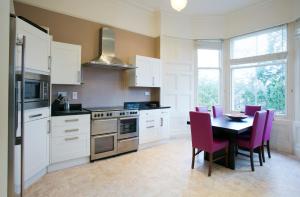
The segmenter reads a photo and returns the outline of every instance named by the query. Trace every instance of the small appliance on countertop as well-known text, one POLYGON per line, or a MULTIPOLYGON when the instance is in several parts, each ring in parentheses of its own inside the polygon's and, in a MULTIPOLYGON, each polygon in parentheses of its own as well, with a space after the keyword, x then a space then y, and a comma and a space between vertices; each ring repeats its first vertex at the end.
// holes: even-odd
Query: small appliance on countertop
POLYGON ((82 104, 70 104, 68 100, 67 100, 63 97, 60 95, 59 95, 52 104, 51 113, 52 116, 60 116, 75 115, 90 114, 90 112, 82 108, 82 104))
POLYGON ((138 149, 139 141, 139 132, 138 128, 139 112, 138 110, 132 110, 124 109, 124 107, 101 107, 97 108, 87 108, 86 110, 91 111, 91 161, 120 154, 139 150, 138 149))
POLYGON ((172 108, 169 106, 161 106, 159 102, 157 101, 149 101, 147 102, 124 102, 124 108, 127 109, 144 110, 159 109, 172 108))

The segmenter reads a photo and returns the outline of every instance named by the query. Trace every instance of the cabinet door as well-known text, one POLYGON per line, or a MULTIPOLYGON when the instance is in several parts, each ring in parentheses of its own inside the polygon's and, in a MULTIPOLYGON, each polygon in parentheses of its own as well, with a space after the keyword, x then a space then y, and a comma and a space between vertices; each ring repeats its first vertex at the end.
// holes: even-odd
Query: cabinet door
POLYGON ((158 110, 146 110, 140 112, 139 127, 139 136, 140 144, 142 144, 157 141, 159 138, 159 117, 158 110))
MULTIPOLYGON (((50 37, 49 35, 24 21, 18 18, 16 20, 16 32, 18 37, 26 36, 25 47, 25 67, 26 71, 32 72, 36 72, 44 74, 50 74, 50 65, 49 61, 50 55, 50 37)), ((16 52, 17 57, 16 64, 16 69, 21 69, 21 56, 22 52, 21 47, 17 47, 16 52)))
POLYGON ((136 56, 136 86, 145 87, 152 87, 152 74, 150 69, 151 67, 151 61, 149 61, 149 58, 140 56, 136 56))
POLYGON ((169 121, 169 110, 167 109, 161 109, 160 112, 160 128, 161 138, 165 139, 169 138, 169 126, 170 128, 169 121))
POLYGON ((31 178, 39 172, 47 167, 49 163, 49 133, 48 135, 49 129, 49 119, 47 118, 46 118, 38 120, 32 121, 25 123, 24 138, 24 169, 25 180, 27 180, 31 178))
POLYGON ((75 45, 57 42, 52 42, 51 47, 52 65, 51 74, 52 80, 52 84, 67 84, 80 85, 81 81, 81 46, 79 45, 75 45))
POLYGON ((152 69, 153 83, 153 87, 161 87, 161 60, 157 59, 152 59, 152 69))

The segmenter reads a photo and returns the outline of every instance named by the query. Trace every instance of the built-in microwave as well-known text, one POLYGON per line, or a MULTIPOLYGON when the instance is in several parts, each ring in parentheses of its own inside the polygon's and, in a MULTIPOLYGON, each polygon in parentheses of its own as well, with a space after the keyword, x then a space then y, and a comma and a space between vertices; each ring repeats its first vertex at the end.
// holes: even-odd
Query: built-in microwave
MULTIPOLYGON (((50 104, 50 76, 48 75, 39 74, 31 73, 25 73, 24 76, 24 109, 31 109, 35 108, 48 107, 50 104)), ((19 81, 18 88, 18 96, 20 102, 21 100, 21 93, 20 95, 21 89, 21 81, 19 81)))

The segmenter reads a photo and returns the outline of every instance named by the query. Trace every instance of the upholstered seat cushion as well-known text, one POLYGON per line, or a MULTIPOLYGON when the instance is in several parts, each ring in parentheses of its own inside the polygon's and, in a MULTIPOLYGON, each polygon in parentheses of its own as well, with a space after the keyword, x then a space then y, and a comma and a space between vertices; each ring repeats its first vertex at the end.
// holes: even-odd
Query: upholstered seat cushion
POLYGON ((245 139, 239 138, 237 141, 237 143, 239 147, 250 148, 250 140, 249 139, 251 138, 245 139))
POLYGON ((212 152, 215 152, 222 149, 226 148, 229 144, 228 140, 218 139, 214 138, 216 139, 213 139, 213 148, 212 152))

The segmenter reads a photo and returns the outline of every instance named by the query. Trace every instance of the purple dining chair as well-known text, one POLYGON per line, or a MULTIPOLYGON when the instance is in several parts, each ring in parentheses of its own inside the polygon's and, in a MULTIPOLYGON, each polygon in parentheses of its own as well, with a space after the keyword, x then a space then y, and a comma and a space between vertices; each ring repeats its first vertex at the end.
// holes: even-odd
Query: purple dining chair
POLYGON ((239 138, 237 139, 237 143, 238 147, 249 149, 250 153, 251 170, 254 171, 253 153, 255 149, 259 149, 258 150, 260 165, 260 166, 264 165, 262 163, 262 143, 264 131, 265 124, 267 112, 265 111, 259 111, 255 113, 253 123, 252 130, 250 134, 250 138, 239 138))
POLYGON ((256 115, 255 114, 255 112, 260 111, 261 111, 261 106, 247 105, 245 107, 245 115, 252 116, 256 115))
POLYGON ((196 108, 195 106, 195 111, 198 112, 208 112, 208 107, 206 106, 197 106, 196 108))
POLYGON ((213 117, 216 118, 223 116, 223 107, 219 105, 216 105, 212 106, 213 113, 213 117))
POLYGON ((268 157, 271 158, 270 147, 270 139, 272 128, 272 126, 274 118, 275 112, 272 110, 267 110, 267 114, 265 123, 263 139, 262 144, 262 152, 263 162, 265 162, 264 147, 265 146, 267 147, 268 157))
POLYGON ((213 158, 213 153, 220 150, 225 149, 225 153, 224 157, 220 157, 215 160, 217 160, 225 158, 226 167, 228 164, 228 144, 229 144, 228 140, 214 139, 213 137, 213 133, 211 123, 210 114, 208 113, 194 112, 190 112, 190 124, 191 128, 192 146, 192 161, 191 168, 194 169, 195 157, 197 155, 202 151, 209 153, 209 167, 208 176, 211 176, 211 170, 212 166, 213 158), (197 153, 196 151, 197 148, 197 153))

